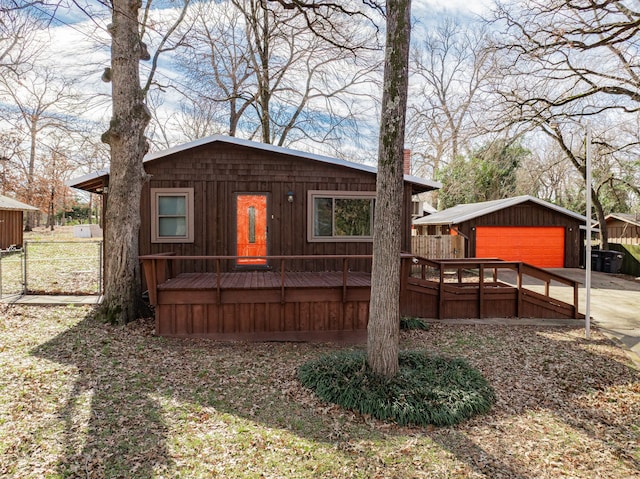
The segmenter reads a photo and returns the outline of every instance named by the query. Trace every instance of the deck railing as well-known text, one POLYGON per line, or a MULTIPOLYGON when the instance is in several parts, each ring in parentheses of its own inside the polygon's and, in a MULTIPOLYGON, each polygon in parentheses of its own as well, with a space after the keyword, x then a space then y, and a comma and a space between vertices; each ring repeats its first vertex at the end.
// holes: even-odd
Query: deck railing
POLYGON ((216 294, 219 301, 221 296, 221 289, 222 263, 227 261, 248 260, 265 260, 270 264, 279 264, 281 298, 284 303, 287 269, 287 261, 324 261, 328 260, 341 262, 342 268, 342 281, 343 297, 346 298, 350 261, 363 260, 371 260, 373 255, 299 255, 277 256, 256 256, 252 257, 242 256, 178 256, 173 253, 163 253, 165 254, 146 255, 139 257, 142 262, 147 284, 150 304, 157 304, 157 286, 172 278, 174 270, 173 263, 180 261, 203 261, 209 263, 213 262, 216 275, 216 294))
MULTIPOLYGON (((456 301, 456 294, 464 294, 467 302, 471 294, 470 314, 480 318, 493 314, 489 304, 496 300, 513 305, 513 312, 506 314, 521 317, 528 313, 532 301, 555 304, 570 317, 581 319, 578 309, 578 283, 555 273, 520 262, 502 261, 496 258, 479 259, 475 258, 434 260, 409 254, 401 254, 401 295, 411 289, 414 293, 437 296, 435 304, 424 302, 418 313, 430 317, 443 318, 447 301, 456 301), (573 304, 552 296, 551 286, 553 282, 573 288, 573 304), (529 287, 532 279, 538 281, 540 286, 545 286, 539 294, 529 287), (502 293, 516 289, 515 295, 508 299, 502 293), (500 293, 503 299, 497 299, 495 293, 500 293), (529 302, 523 307, 525 300, 529 302)), ((212 266, 215 273, 215 294, 219 305, 223 288, 221 282, 224 262, 246 259, 266 260, 272 265, 279 265, 279 283, 281 303, 285 302, 286 279, 290 262, 309 261, 331 261, 342 265, 342 298, 346 302, 351 261, 372 260, 372 255, 304 255, 247 257, 231 256, 178 256, 172 253, 141 256, 151 304, 157 304, 158 286, 173 278, 174 264, 179 261, 200 261, 212 266)))
POLYGON ((439 317, 443 311, 444 291, 448 283, 460 286, 468 285, 478 289, 478 305, 479 317, 483 318, 484 295, 488 289, 509 285, 508 280, 513 280, 518 291, 516 316, 521 317, 522 311, 523 293, 528 290, 533 291, 526 287, 528 278, 540 281, 544 286, 543 296, 549 300, 562 301, 552 296, 550 286, 554 282, 571 287, 573 291, 573 317, 577 319, 581 318, 578 307, 579 302, 578 293, 578 282, 546 270, 521 262, 511 261, 505 261, 495 258, 446 259, 434 260, 413 255, 403 254, 402 290, 406 289, 407 283, 413 278, 419 282, 437 283, 439 290, 439 317), (505 270, 512 272, 515 276, 511 278, 500 278, 500 272, 505 270), (454 278, 449 278, 448 273, 456 274, 454 278))

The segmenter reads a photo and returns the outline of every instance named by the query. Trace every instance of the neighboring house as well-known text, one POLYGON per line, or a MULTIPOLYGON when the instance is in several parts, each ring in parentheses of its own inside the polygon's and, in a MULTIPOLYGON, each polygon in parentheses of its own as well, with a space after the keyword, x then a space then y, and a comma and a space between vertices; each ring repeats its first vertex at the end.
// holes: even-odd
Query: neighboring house
POLYGON ((429 235, 460 234, 466 238, 466 257, 485 258, 498 258, 508 261, 523 261, 539 267, 579 267, 583 262, 584 232, 580 229, 585 223, 585 217, 579 214, 531 196, 519 196, 511 198, 470 204, 458 205, 414 221, 414 226, 420 234, 429 235))
POLYGON ((608 241, 612 243, 623 244, 629 244, 640 245, 640 214, 611 213, 605 218, 607 229, 608 241))
MULTIPOLYGON (((140 255, 174 252, 179 255, 240 256, 237 260, 224 261, 222 271, 277 268, 278 264, 267 264, 267 260, 251 258, 257 256, 302 255, 360 255, 372 253, 373 211, 376 186, 376 168, 343 160, 225 136, 213 136, 147 155, 143 166, 150 179, 143 189, 141 203, 140 255)), ((405 175, 404 180, 402 247, 405 252, 410 250, 412 196, 439 188, 439 183, 405 175)), ((75 180, 68 185, 95 193, 108 194, 109 171, 101 171, 75 180)), ((300 260, 296 267, 299 271, 317 268, 334 269, 327 265, 314 264, 300 260)))
POLYGON ((640 276, 640 214, 613 213, 605 217, 607 228, 609 249, 624 253, 624 256, 621 267, 621 272, 627 274, 635 276, 640 276))
POLYGON ((25 211, 38 211, 38 208, 29 205, 8 197, 0 195, 0 250, 6 250, 13 247, 17 248, 21 248, 23 244, 23 235, 24 221, 23 216, 25 211))

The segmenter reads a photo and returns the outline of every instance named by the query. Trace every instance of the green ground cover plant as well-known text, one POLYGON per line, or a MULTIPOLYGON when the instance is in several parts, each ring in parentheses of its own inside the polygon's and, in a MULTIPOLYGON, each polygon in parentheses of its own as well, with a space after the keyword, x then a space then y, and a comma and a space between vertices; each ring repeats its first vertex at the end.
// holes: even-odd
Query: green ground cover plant
POLYGON ((427 322, 423 319, 414 317, 402 317, 400 321, 400 326, 401 330, 410 330, 414 329, 423 330, 427 330, 429 326, 427 322))
POLYGON ((421 351, 401 351, 399 355, 400 370, 394 378, 387 378, 377 375, 368 368, 365 350, 335 352, 303 364, 298 371, 298 376, 303 385, 315 392, 323 400, 385 421, 390 420, 402 425, 427 426, 431 424, 438 426, 451 426, 476 415, 487 412, 494 400, 494 392, 480 373, 471 367, 462 359, 428 355, 421 351))
POLYGON ((400 371, 394 378, 386 378, 375 374, 368 368, 365 350, 334 352, 304 364, 299 368, 299 377, 303 385, 314 391, 321 399, 381 420, 390 420, 402 425, 426 426, 430 424, 440 426, 454 425, 475 415, 488 412, 494 400, 494 392, 482 375, 461 359, 427 355, 421 351, 400 351, 399 356, 400 371))

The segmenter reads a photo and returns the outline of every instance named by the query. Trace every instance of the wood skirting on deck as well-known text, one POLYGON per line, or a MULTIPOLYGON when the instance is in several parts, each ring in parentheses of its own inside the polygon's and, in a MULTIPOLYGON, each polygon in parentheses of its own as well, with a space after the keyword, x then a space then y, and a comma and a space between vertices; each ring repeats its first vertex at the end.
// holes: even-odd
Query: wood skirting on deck
MULTIPOLYGON (((221 272, 219 264, 229 257, 179 257, 168 255, 142 256, 151 305, 155 307, 156 334, 163 336, 188 337, 202 337, 224 340, 325 341, 363 341, 366 337, 371 289, 370 273, 349 271, 349 259, 363 260, 363 256, 343 257, 343 270, 338 272, 294 272, 286 270, 285 260, 337 258, 333 257, 271 257, 281 260, 280 271, 247 271, 221 272), (205 259, 216 264, 216 272, 182 273, 172 278, 172 261, 205 259)), ((461 318, 494 318, 527 317, 565 319, 579 319, 583 317, 578 311, 577 282, 523 263, 502 261, 494 259, 431 260, 403 254, 401 271, 400 313, 404 316, 444 319, 461 318), (552 284, 573 288, 574 303, 570 304, 554 299, 550 289, 552 284)))
POLYGON ((215 273, 186 273, 170 279, 157 287, 156 322, 156 333, 163 336, 194 337, 206 337, 216 339, 237 340, 360 341, 366 333, 370 293, 370 274, 349 272, 345 288, 343 282, 343 273, 334 272, 318 273, 285 273, 284 282, 281 273, 254 271, 246 272, 223 273, 219 276, 215 273))

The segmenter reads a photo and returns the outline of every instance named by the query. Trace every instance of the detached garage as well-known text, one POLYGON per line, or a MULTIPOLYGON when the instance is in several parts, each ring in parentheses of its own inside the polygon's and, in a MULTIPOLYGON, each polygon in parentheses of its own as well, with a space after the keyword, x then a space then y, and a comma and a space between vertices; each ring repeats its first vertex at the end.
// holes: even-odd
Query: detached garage
POLYGON ((520 196, 512 198, 456 206, 414 221, 414 225, 420 234, 432 235, 437 234, 460 234, 466 238, 466 257, 497 258, 509 261, 521 261, 544 268, 578 267, 583 264, 584 233, 581 229, 586 217, 531 196, 520 196))

